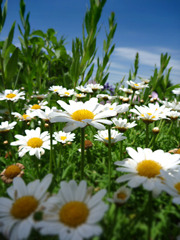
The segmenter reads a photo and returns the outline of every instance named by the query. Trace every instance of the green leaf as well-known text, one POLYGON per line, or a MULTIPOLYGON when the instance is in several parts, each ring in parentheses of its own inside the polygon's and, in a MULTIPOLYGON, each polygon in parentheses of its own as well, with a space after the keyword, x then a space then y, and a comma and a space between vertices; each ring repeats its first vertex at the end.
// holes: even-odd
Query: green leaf
POLYGON ((20 49, 16 48, 9 60, 7 64, 5 72, 6 78, 8 82, 7 84, 9 88, 10 86, 11 88, 10 82, 11 84, 12 79, 14 76, 17 70, 18 64, 18 56, 19 50, 20 49))
POLYGON ((4 45, 2 51, 2 57, 4 58, 5 53, 7 48, 12 44, 13 36, 14 36, 15 24, 17 22, 14 22, 12 26, 7 39, 5 40, 4 45))

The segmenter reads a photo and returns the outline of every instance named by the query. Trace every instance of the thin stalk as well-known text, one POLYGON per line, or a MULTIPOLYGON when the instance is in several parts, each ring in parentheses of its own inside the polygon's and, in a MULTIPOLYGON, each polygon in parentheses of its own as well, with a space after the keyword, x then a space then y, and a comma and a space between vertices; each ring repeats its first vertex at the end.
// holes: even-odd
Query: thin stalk
POLYGON ((53 131, 53 124, 51 123, 49 123, 49 127, 50 137, 50 157, 49 168, 49 172, 52 173, 53 158, 53 137, 52 139, 53 131))
POLYGON ((12 112, 12 107, 11 109, 12 105, 10 100, 7 100, 8 107, 10 118, 11 121, 13 121, 12 112))
POLYGON ((167 135, 171 132, 174 122, 175 121, 171 121, 171 123, 169 129, 167 133, 167 135))
POLYGON ((150 190, 149 194, 148 205, 148 235, 147 240, 151 240, 151 235, 152 221, 152 193, 150 190))
POLYGON ((135 91, 134 89, 131 97, 129 109, 131 108, 132 102, 134 97, 135 91))
POLYGON ((146 147, 148 147, 149 135, 149 123, 145 123, 146 125, 146 147))
POLYGON ((111 149, 111 125, 109 125, 108 128, 108 194, 110 194, 111 186, 111 164, 112 160, 111 149))
POLYGON ((123 141, 120 141, 120 161, 122 161, 122 155, 123 145, 123 141))
POLYGON ((84 177, 84 163, 85 153, 84 155, 85 151, 85 128, 81 128, 81 181, 84 177))

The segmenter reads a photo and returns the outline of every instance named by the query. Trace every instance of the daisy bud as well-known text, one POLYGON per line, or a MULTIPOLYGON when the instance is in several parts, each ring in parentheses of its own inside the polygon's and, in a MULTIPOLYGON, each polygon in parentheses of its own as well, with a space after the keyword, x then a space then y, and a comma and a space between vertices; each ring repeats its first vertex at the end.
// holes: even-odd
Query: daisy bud
POLYGON ((158 134, 160 130, 158 127, 154 127, 152 130, 152 131, 154 134, 158 134))
POLYGON ((6 145, 7 143, 8 145, 8 140, 6 140, 2 143, 6 145))

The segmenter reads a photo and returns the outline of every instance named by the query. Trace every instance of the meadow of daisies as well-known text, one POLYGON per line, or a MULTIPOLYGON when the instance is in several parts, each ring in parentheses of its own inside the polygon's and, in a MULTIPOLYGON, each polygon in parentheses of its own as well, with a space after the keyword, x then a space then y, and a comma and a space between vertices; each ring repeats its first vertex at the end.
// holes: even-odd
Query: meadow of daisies
MULTIPOLYGON (((91 0, 90 7, 85 14, 83 25, 83 41, 79 37, 72 41, 72 55, 68 54, 65 47, 65 38, 57 39, 54 29, 48 29, 46 33, 39 30, 31 31, 29 17, 24 0, 20 0, 20 23, 13 23, 6 40, 0 42, 0 148, 0 239, 7 240, 44 240, 80 240, 84 239, 103 240, 173 240, 180 239, 180 84, 173 86, 170 80, 171 69, 168 65, 170 58, 167 53, 160 56, 161 65, 159 69, 155 67, 153 74, 149 79, 144 79, 138 75, 139 57, 137 52, 134 62, 134 66, 124 78, 114 85, 109 84, 108 71, 111 55, 115 46, 112 41, 117 26, 113 12, 108 19, 109 27, 104 42, 102 59, 96 56, 96 43, 98 24, 106 0, 99 1, 91 0), (13 38, 15 27, 19 29, 20 49, 13 44, 13 38), (97 70, 94 66, 95 56, 97 60, 97 70)), ((2 31, 8 11, 7 2, 1 3, 0 16, 0 31, 2 31)))

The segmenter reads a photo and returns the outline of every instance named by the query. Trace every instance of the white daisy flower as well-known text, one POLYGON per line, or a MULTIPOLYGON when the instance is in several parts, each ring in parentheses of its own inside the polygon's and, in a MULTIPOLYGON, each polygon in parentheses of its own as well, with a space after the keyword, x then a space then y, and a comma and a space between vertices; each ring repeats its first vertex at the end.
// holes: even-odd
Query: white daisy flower
POLYGON ((62 86, 56 85, 54 85, 50 87, 49 90, 50 91, 55 92, 53 93, 58 93, 58 91, 64 89, 62 86))
POLYGON ((60 113, 59 112, 59 116, 52 118, 51 122, 67 122, 67 124, 63 130, 63 131, 68 132, 70 132, 79 127, 83 128, 88 125, 92 125, 94 127, 98 129, 105 129, 104 125, 102 124, 112 124, 111 120, 103 119, 108 117, 115 116, 115 112, 109 110, 101 112, 103 107, 102 105, 98 103, 98 99, 96 98, 91 98, 90 100, 85 102, 86 103, 80 102, 76 102, 72 100, 69 101, 70 105, 69 105, 63 101, 60 100, 56 102, 67 111, 60 113))
MULTIPOLYGON (((143 120, 146 123, 151 123, 158 120, 162 118, 162 114, 159 113, 161 112, 154 110, 156 109, 145 106, 139 106, 135 105, 134 109, 131 109, 130 112, 132 112, 136 114, 137 116, 138 114, 138 118, 143 120)), ((163 116, 164 118, 164 115, 163 116)))
POLYGON ((180 93, 180 88, 174 88, 176 89, 172 90, 173 93, 177 95, 179 95, 180 93))
POLYGON ((112 121, 114 124, 116 129, 117 129, 121 132, 125 132, 127 129, 135 127, 137 124, 134 122, 136 121, 134 121, 130 123, 127 122, 127 119, 121 119, 123 118, 116 119, 118 118, 113 118, 112 121))
POLYGON ((46 200, 48 195, 47 190, 52 180, 52 174, 48 174, 43 178, 41 182, 38 180, 33 181, 26 185, 22 178, 18 177, 14 178, 12 186, 7 189, 7 192, 10 198, 2 197, 0 199, 0 227, 1 225, 0 231, 7 239, 12 240, 20 240, 27 239, 29 236, 33 227, 34 227, 36 223, 34 220, 34 214, 41 210, 42 203, 46 200))
POLYGON ((174 111, 169 111, 167 114, 167 118, 168 116, 171 120, 175 120, 179 118, 180 116, 180 112, 174 111))
POLYGON ((79 99, 82 98, 86 97, 87 95, 88 94, 80 93, 74 93, 74 96, 79 99))
POLYGON ((34 111, 38 110, 39 109, 44 109, 48 106, 45 106, 49 103, 46 101, 42 101, 40 102, 36 103, 38 104, 29 105, 27 110, 34 111))
POLYGON ((65 87, 64 89, 58 90, 58 93, 60 97, 72 97, 70 96, 74 95, 75 92, 74 89, 69 89, 68 91, 65 87))
POLYGON ((39 109, 38 109, 35 111, 33 111, 34 116, 38 117, 46 121, 50 121, 51 123, 51 119, 56 116, 58 116, 58 113, 63 111, 60 111, 55 107, 50 108, 46 106, 45 105, 43 110, 39 109))
POLYGON ((91 197, 92 188, 87 188, 86 181, 81 181, 79 185, 72 179, 69 183, 65 182, 61 182, 61 188, 57 196, 52 197, 48 199, 44 205, 45 207, 43 219, 45 220, 36 224, 42 235, 58 235, 59 239, 64 240, 82 240, 86 238, 90 238, 94 236, 98 236, 102 233, 102 228, 97 224, 103 217, 108 208, 108 207, 102 200, 102 199, 106 193, 106 190, 101 190, 91 197))
MULTIPOLYGON (((14 136, 19 140, 13 142, 9 145, 15 146, 19 146, 19 156, 22 157, 28 152, 29 152, 30 156, 35 155, 39 160, 42 154, 43 155, 45 152, 44 148, 45 149, 50 149, 50 136, 48 132, 46 131, 42 133, 39 131, 41 131, 39 127, 38 127, 34 130, 35 129, 29 130, 25 130, 26 136, 19 135, 19 134, 14 136)), ((53 141, 53 144, 57 143, 55 142, 57 141, 53 141)))
POLYGON ((147 84, 151 81, 148 79, 144 78, 140 78, 140 80, 145 84, 147 84))
POLYGON ((131 189, 124 186, 120 187, 115 193, 114 192, 113 199, 108 199, 109 201, 118 205, 121 205, 128 201, 129 197, 130 199, 131 192, 132 190, 131 189))
POLYGON ((116 102, 112 104, 110 103, 106 103, 104 106, 104 110, 109 110, 117 112, 115 113, 117 114, 127 112, 129 109, 130 104, 125 103, 125 104, 118 105, 118 103, 116 102))
POLYGON ((170 102, 169 103, 166 99, 166 101, 161 101, 163 100, 159 101, 163 104, 165 104, 163 105, 167 108, 171 108, 171 110, 176 111, 180 111, 180 102, 178 101, 176 100, 178 99, 174 99, 174 101, 170 102))
POLYGON ((4 121, 6 122, 1 122, 0 127, 0 133, 9 131, 10 130, 14 128, 14 126, 18 123, 14 121, 15 122, 9 123, 7 122, 9 121, 4 121))
POLYGON ((5 89, 7 90, 3 91, 3 93, 0 93, 0 101, 2 100, 6 100, 16 102, 20 99, 24 100, 26 98, 24 97, 25 93, 23 92, 19 92, 21 91, 17 90, 5 89))
POLYGON ((93 92, 91 88, 89 87, 79 86, 75 88, 81 92, 86 93, 92 93, 93 92))
MULTIPOLYGON (((102 130, 97 132, 99 133, 95 135, 94 134, 95 140, 103 142, 106 144, 110 143, 109 142, 109 139, 108 130, 102 130)), ((119 133, 118 131, 111 129, 111 144, 113 144, 119 141, 121 141, 125 139, 127 138, 122 134, 124 133, 119 133)))
POLYGON ((162 170, 161 169, 161 173, 163 180, 164 185, 163 186, 163 190, 165 191, 173 197, 172 202, 176 204, 180 204, 180 171, 174 172, 172 173, 174 174, 170 174, 162 170))
POLYGON ((136 83, 134 81, 130 80, 126 82, 128 83, 127 84, 134 90, 138 90, 143 89, 149 87, 148 85, 143 83, 144 82, 136 83))
POLYGON ((87 84, 87 86, 85 87, 90 88, 94 91, 100 90, 104 88, 105 87, 99 84, 87 84))
POLYGON ((126 149, 131 158, 124 159, 124 161, 118 161, 114 164, 121 167, 117 167, 117 171, 129 173, 119 177, 116 181, 119 183, 123 182, 128 181, 128 185, 132 188, 136 188, 142 184, 145 190, 152 191, 155 193, 160 193, 162 189, 162 179, 160 176, 160 170, 162 169, 166 171, 172 171, 178 168, 179 167, 180 159, 178 155, 177 157, 177 154, 172 155, 169 153, 167 153, 162 150, 157 150, 153 152, 151 149, 147 148, 143 149, 139 147, 138 149, 137 147, 137 152, 132 148, 130 147, 126 148, 126 149))
POLYGON ((17 112, 12 112, 12 115, 17 118, 18 118, 19 121, 29 121, 34 118, 34 115, 32 111, 28 110, 25 110, 27 111, 23 114, 21 114, 17 112))
POLYGON ((74 140, 75 136, 75 134, 73 133, 68 132, 68 133, 61 131, 57 132, 54 132, 53 136, 57 142, 65 143, 68 142, 72 142, 74 140))
POLYGON ((95 97, 106 100, 113 100, 117 98, 116 96, 111 96, 107 94, 99 94, 95 97))
POLYGON ((129 88, 121 88, 120 86, 119 90, 123 91, 125 93, 129 94, 133 94, 133 90, 129 88))

